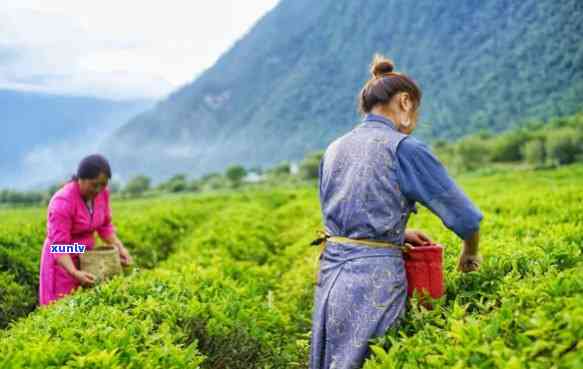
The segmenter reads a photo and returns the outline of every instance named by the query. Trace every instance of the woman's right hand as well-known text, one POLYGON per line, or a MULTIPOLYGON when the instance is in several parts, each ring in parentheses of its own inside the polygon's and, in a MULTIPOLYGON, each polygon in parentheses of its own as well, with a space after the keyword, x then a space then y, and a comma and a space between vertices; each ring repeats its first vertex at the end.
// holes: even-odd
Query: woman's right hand
POLYGON ((472 236, 465 240, 464 240, 461 254, 458 263, 458 271, 466 273, 467 272, 478 271, 481 263, 483 259, 479 252, 479 237, 480 239, 479 231, 476 231, 472 236))
POLYGON ((458 264, 458 270, 464 273, 474 271, 478 271, 481 263, 483 259, 481 255, 478 253, 473 254, 471 253, 462 252, 459 259, 458 264))
POLYGON ((88 286, 93 285, 96 281, 96 277, 92 274, 88 272, 79 270, 75 270, 72 275, 79 281, 81 285, 86 286, 88 286))

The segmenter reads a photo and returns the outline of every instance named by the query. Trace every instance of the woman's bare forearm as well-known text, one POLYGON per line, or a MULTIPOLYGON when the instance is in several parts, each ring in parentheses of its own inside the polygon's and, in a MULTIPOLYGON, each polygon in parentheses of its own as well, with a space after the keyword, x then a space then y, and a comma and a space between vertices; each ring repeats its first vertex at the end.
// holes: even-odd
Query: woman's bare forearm
POLYGON ((58 264, 64 268, 70 275, 74 275, 77 271, 77 268, 73 262, 72 259, 69 254, 65 254, 61 255, 58 255, 56 260, 58 264))
POLYGON ((478 254, 479 250, 479 230, 475 231, 470 237, 463 241, 463 253, 470 255, 474 255, 478 254))
POLYGON ((115 233, 112 233, 109 237, 103 238, 101 239, 105 242, 110 245, 115 245, 116 247, 121 244, 121 242, 115 233))

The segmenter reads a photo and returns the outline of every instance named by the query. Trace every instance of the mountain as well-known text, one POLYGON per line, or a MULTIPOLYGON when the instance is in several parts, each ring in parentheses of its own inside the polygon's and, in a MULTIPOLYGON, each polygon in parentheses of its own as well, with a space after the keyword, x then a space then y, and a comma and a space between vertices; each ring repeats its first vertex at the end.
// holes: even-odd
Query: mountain
POLYGON ((78 161, 85 155, 97 150, 103 141, 115 130, 139 113, 152 107, 153 102, 147 100, 117 101, 87 97, 66 96, 7 90, 0 90, 0 126, 2 130, 2 145, 0 145, 0 188, 31 188, 40 187, 65 178, 75 171, 78 161))
POLYGON ((375 52, 382 53, 396 61, 397 70, 408 74, 419 83, 424 93, 421 117, 416 134, 427 140, 439 138, 450 140, 481 130, 500 132, 528 121, 573 113, 583 108, 583 3, 579 0, 554 1, 550 0, 462 0, 440 1, 373 0, 363 1, 335 0, 282 0, 210 68, 191 83, 174 92, 150 110, 135 117, 114 133, 103 148, 114 160, 123 177, 141 173, 160 178, 183 172, 195 176, 222 170, 228 165, 269 166, 283 160, 300 160, 306 152, 325 147, 329 142, 355 125, 357 121, 356 104, 358 92, 369 77, 368 67, 375 52))

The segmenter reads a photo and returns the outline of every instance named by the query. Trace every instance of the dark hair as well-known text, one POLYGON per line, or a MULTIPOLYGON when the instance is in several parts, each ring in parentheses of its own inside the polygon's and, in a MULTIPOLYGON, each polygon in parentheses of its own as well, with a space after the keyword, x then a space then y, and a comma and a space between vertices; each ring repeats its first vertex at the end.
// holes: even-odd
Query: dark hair
POLYGON ((376 105, 389 103, 394 95, 400 92, 405 92, 409 93, 415 104, 415 109, 420 105, 422 94, 420 89, 412 79, 405 75, 399 73, 393 72, 395 65, 393 61, 379 54, 375 54, 371 65, 370 72, 372 77, 365 85, 362 89, 359 96, 359 109, 361 113, 365 114, 370 112, 376 105))
POLYGON ((98 154, 95 154, 84 157, 81 161, 78 166, 76 174, 71 177, 71 180, 86 179, 94 179, 98 177, 100 173, 104 173, 110 180, 111 176, 111 169, 109 164, 107 160, 102 155, 98 154))

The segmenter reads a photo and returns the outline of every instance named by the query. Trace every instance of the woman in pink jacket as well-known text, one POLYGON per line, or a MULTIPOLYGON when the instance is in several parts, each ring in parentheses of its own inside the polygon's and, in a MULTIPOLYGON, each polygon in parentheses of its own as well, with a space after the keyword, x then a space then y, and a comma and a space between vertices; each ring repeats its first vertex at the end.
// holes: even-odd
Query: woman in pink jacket
POLYGON ((47 236, 43 245, 40 266, 39 302, 42 307, 71 293, 81 285, 86 286, 95 283, 95 275, 79 270, 79 253, 62 253, 56 245, 72 245, 76 244, 85 246, 85 250, 91 250, 95 244, 94 231, 106 243, 115 246, 119 252, 122 264, 130 266, 132 259, 128 252, 116 235, 115 229, 111 221, 111 211, 109 199, 108 181, 111 177, 111 170, 108 162, 103 156, 96 154, 85 157, 80 163, 76 175, 52 196, 48 206, 47 227, 47 236))

